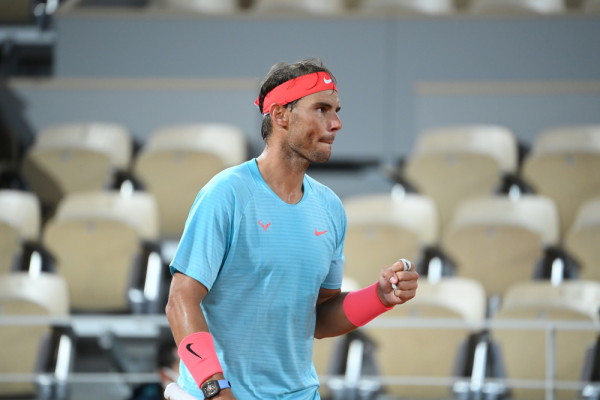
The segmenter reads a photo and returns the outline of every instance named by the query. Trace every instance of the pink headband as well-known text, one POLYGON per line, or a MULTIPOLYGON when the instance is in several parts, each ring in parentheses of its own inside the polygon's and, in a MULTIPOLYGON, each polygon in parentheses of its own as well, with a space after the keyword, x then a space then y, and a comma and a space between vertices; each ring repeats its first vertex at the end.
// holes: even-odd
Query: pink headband
MULTIPOLYGON (((263 101, 263 107, 260 111, 265 115, 269 113, 273 104, 285 105, 307 95, 326 90, 338 90, 331 76, 325 72, 320 71, 313 73, 303 75, 285 82, 268 92, 263 101)), ((257 97, 254 104, 259 106, 259 98, 257 97)))

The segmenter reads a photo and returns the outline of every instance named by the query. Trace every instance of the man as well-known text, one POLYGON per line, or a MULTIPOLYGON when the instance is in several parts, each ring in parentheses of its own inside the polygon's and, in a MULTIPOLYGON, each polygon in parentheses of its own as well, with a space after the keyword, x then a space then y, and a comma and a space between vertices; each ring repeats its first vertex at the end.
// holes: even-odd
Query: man
POLYGON ((335 78, 319 60, 309 59, 292 64, 280 63, 272 67, 263 82, 256 103, 263 115, 262 134, 265 144, 262 154, 257 158, 217 174, 199 193, 192 207, 178 248, 171 265, 173 276, 166 312, 182 361, 179 385, 196 398, 254 400, 285 399, 318 400, 318 380, 312 362, 313 339, 342 335, 364 324, 385 311, 414 297, 418 276, 409 262, 397 262, 382 270, 374 285, 348 294, 340 291, 343 272, 343 248, 346 226, 346 217, 340 200, 331 190, 305 174, 311 162, 326 162, 330 157, 333 143, 342 124, 338 115, 340 104, 335 78))

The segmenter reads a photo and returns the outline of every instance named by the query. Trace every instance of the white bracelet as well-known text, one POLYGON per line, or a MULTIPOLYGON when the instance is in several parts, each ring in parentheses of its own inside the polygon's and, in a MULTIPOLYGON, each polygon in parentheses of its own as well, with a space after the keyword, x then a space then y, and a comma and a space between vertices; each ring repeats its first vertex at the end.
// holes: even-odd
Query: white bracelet
POLYGON ((411 269, 411 262, 403 258, 398 260, 403 263, 404 267, 404 271, 410 271, 411 269))

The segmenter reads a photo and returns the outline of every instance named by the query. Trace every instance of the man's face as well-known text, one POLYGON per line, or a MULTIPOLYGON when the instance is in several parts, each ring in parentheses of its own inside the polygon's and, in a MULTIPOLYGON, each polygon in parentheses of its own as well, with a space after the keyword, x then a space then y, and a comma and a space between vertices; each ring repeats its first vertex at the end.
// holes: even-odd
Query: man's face
POLYGON ((338 114, 340 107, 340 101, 337 91, 327 90, 308 95, 300 99, 290 111, 290 117, 287 143, 291 151, 311 162, 326 162, 331 157, 332 146, 338 131, 343 127, 338 114))

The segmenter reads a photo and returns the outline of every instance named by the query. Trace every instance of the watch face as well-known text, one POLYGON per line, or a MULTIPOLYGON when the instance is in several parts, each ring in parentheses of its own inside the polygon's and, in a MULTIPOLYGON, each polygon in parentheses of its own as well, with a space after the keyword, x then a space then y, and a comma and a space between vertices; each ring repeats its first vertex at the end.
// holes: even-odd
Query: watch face
POLYGON ((219 393, 220 392, 220 388, 217 381, 209 381, 202 387, 205 397, 209 398, 219 393))

